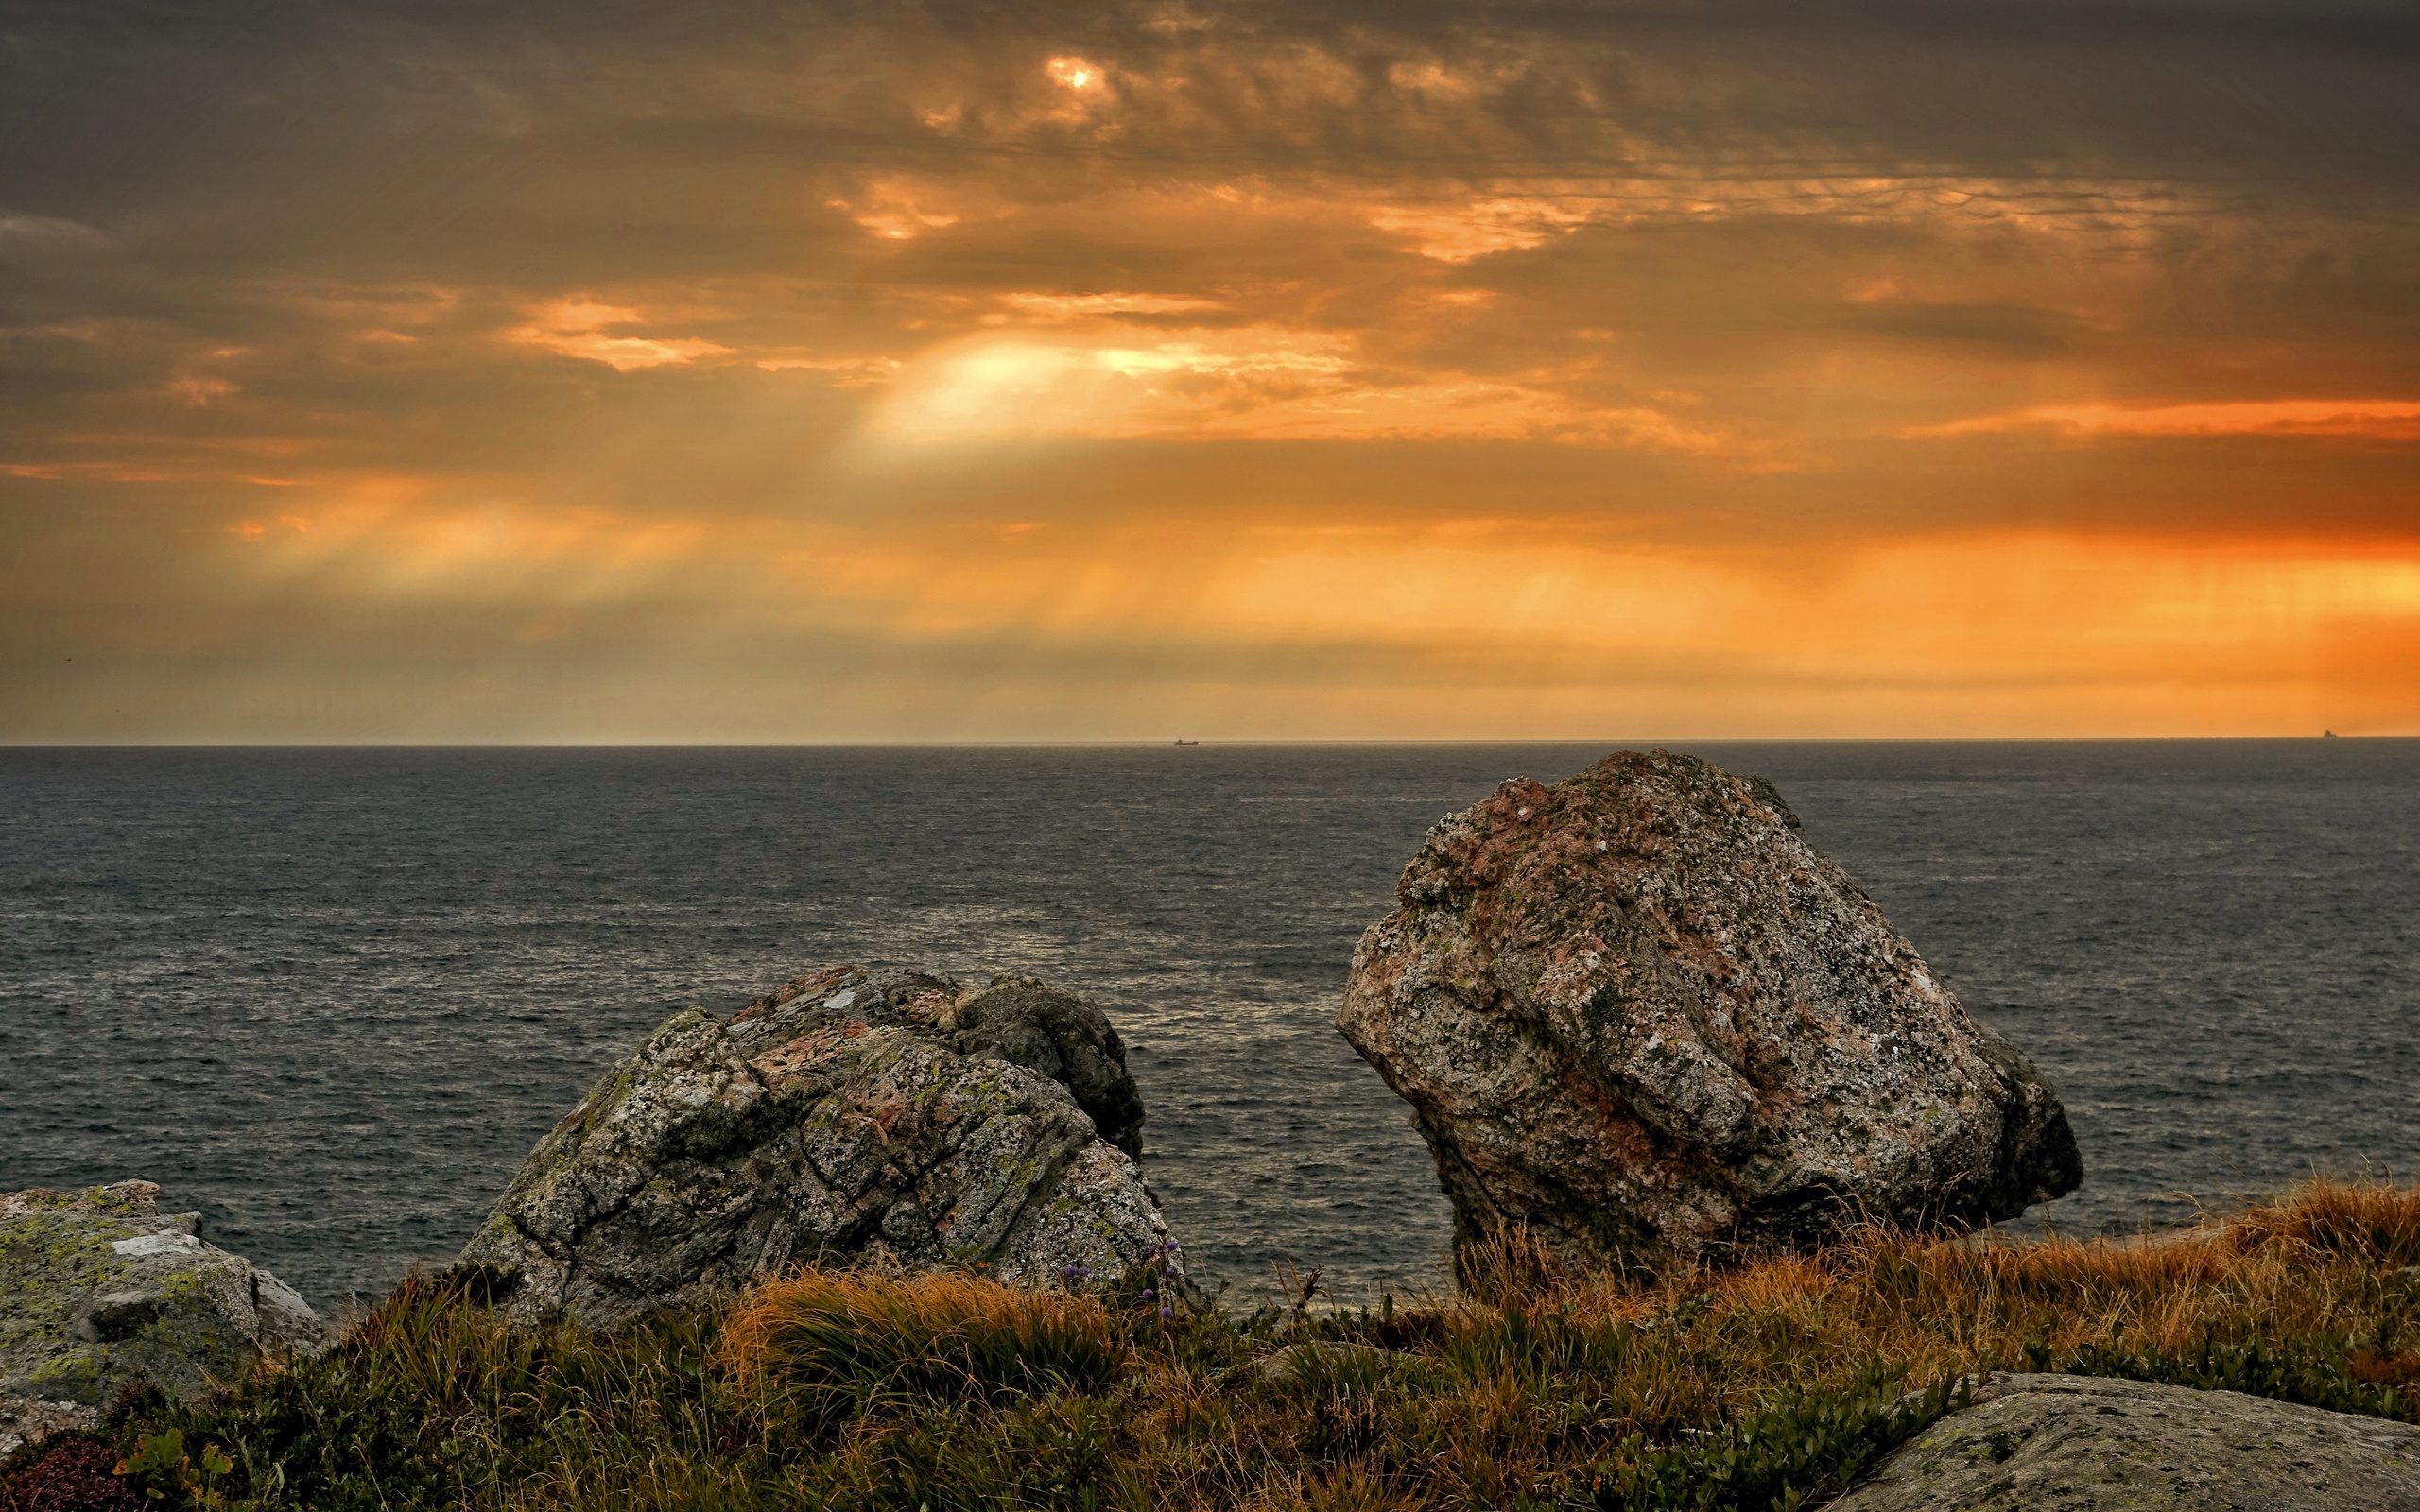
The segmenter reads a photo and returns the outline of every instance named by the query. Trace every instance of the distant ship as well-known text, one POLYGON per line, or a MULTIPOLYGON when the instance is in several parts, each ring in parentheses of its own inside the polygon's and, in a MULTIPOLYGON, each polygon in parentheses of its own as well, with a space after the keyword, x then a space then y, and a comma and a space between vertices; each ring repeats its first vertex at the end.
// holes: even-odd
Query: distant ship
POLYGON ((2331 729, 2324 731, 2323 738, 2330 740, 2339 738, 2331 729))
POLYGON ((1179 738, 1174 743, 1177 747, 1197 746, 1201 743, 1197 740, 1189 740, 1179 738))

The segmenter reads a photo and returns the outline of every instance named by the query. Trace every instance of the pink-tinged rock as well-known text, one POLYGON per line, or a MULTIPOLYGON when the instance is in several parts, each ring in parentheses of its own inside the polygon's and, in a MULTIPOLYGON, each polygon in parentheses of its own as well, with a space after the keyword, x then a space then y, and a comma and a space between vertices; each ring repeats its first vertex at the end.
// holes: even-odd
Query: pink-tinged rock
POLYGON ((1396 889, 1401 906, 1367 932, 1357 950, 1339 1029, 1412 1107, 1455 1209, 1460 1244, 1516 1226, 1565 1263, 1672 1269, 1819 1245, 1864 1219, 1933 1228, 2007 1218, 2079 1185, 2075 1139, 2053 1090, 2021 1052, 1976 1022, 1841 868, 1808 846, 1772 786, 1682 755, 1620 752, 1555 786, 1519 779, 1433 828, 1396 889))

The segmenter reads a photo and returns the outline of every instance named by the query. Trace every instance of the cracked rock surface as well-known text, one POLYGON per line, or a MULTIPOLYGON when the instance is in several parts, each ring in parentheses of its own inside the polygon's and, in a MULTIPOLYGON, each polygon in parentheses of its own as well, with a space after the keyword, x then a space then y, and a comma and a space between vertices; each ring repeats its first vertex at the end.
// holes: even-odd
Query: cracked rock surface
POLYGON ((1434 827, 1397 886, 1399 906, 1358 942, 1338 1028, 1413 1109, 1456 1213, 1459 1245, 1516 1226, 1564 1263, 1663 1270, 1821 1244, 1860 1219, 1935 1228, 2009 1217, 2080 1183, 2076 1142, 2053 1090, 2021 1052, 1974 1020, 1840 868, 1809 847, 1772 785, 1668 752, 1618 752, 1552 787, 1521 778, 1434 827))
POLYGON ((267 1271, 201 1239, 199 1213, 161 1213, 158 1185, 137 1180, 72 1192, 37 1189, 0 1194, 0 1454, 61 1427, 89 1426, 121 1385, 143 1378, 176 1398, 194 1400, 215 1383, 239 1381, 258 1358, 317 1353, 328 1342, 325 1327, 304 1299, 267 1271))
POLYGON ((2204 1391, 2115 1379, 2006 1373, 1993 1375, 1977 1393, 1978 1404, 1942 1419, 1889 1457, 1872 1481, 1831 1504, 1829 1512, 2084 1512, 2123 1507, 2148 1512, 2420 1512, 2420 1427, 2222 1391, 2204 1391))
POLYGON ((942 977, 882 965, 834 967, 793 981, 724 1022, 698 1008, 672 1017, 605 1077, 536 1147, 457 1265, 493 1273, 508 1292, 510 1315, 526 1324, 566 1315, 604 1328, 802 1265, 915 1269, 971 1264, 1010 1284, 1083 1287, 1167 1256, 1170 1237, 1137 1166, 1143 1111, 1117 1037, 1095 1005, 1029 978, 1003 977, 972 992, 942 977))

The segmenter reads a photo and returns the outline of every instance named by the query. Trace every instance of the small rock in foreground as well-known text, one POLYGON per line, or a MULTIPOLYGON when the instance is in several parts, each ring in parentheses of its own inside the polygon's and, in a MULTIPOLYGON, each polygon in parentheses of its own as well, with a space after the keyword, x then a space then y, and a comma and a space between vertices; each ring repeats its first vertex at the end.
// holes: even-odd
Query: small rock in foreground
POLYGON ((199 1213, 166 1214, 158 1211, 159 1187, 144 1180, 71 1192, 36 1189, 0 1195, 0 1454, 64 1427, 90 1426, 121 1385, 143 1379, 176 1398, 194 1400, 215 1383, 238 1382, 263 1354, 275 1358, 317 1353, 328 1343, 326 1327, 303 1299, 268 1272, 201 1240, 199 1213))
POLYGON ((1168 1263, 1174 1246, 1136 1163, 1143 1113, 1117 1036, 1095 1005, 1029 978, 1005 977, 971 993, 950 980, 900 968, 840 966, 800 978, 724 1022, 694 1007, 667 1021, 542 1140, 457 1264, 495 1280, 514 1320, 527 1325, 567 1315, 590 1327, 611 1327, 666 1307, 733 1292, 759 1277, 804 1265, 915 1270, 966 1264, 1011 1284, 1080 1287, 1112 1281, 1135 1265, 1168 1263))
POLYGON ((1665 1270, 1823 1244, 1860 1221, 1948 1228, 2005 1217, 2074 1188, 2082 1177, 2075 1140, 2055 1093, 2023 1054, 1975 1022, 1841 868, 1808 846, 1773 787, 1685 756, 1619 752, 1555 786, 1519 779, 1433 828, 1396 889, 1400 907, 1363 935, 1337 1026, 1413 1109, 1455 1209, 1461 1246, 1518 1227, 1564 1263, 1665 1270))
POLYGON ((2116 1379, 1997 1373, 1977 1394, 1979 1404, 1944 1418, 1889 1457, 1874 1479, 1830 1505, 1829 1512, 2070 1512, 2117 1507, 2166 1512, 2420 1512, 2420 1427, 2221 1391, 2204 1391, 2116 1379))

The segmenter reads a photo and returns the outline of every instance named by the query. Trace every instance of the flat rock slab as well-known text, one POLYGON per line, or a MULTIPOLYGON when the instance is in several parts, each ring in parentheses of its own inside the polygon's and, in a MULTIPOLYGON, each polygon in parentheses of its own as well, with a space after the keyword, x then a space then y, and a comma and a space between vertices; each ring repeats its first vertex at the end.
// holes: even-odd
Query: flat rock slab
POLYGON ((2002 1373, 1979 1391, 1979 1405, 1945 1418, 1891 1456, 1876 1479, 1831 1504, 1830 1512, 2420 1512, 2420 1427, 2222 1391, 2204 1391, 2107 1378, 2002 1373))

